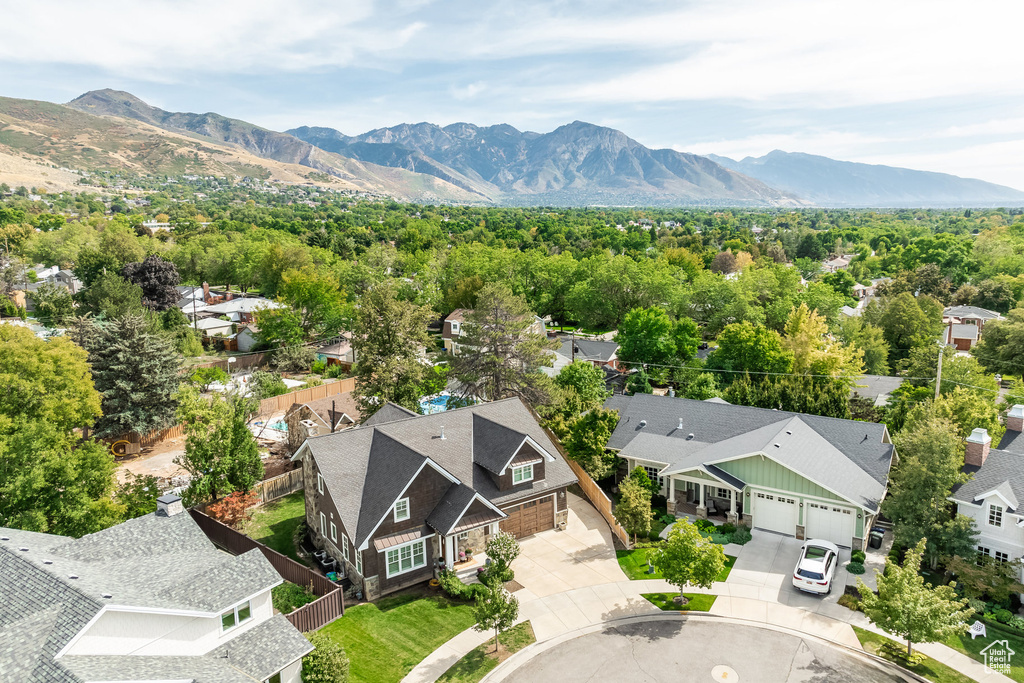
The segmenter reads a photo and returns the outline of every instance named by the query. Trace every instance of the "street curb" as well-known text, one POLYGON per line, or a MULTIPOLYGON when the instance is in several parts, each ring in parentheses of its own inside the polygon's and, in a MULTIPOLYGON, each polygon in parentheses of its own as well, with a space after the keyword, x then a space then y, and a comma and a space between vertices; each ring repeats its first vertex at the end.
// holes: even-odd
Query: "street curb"
POLYGON ((854 648, 844 643, 790 628, 742 618, 706 613, 687 613, 669 611, 661 614, 638 615, 617 617, 576 629, 533 644, 516 653, 500 664, 483 678, 481 683, 499 683, 536 656, 565 642, 618 625, 656 621, 722 621, 762 628, 800 637, 813 639, 841 649, 852 655, 866 659, 899 673, 911 681, 922 683, 931 683, 927 679, 890 661, 861 649, 854 648))

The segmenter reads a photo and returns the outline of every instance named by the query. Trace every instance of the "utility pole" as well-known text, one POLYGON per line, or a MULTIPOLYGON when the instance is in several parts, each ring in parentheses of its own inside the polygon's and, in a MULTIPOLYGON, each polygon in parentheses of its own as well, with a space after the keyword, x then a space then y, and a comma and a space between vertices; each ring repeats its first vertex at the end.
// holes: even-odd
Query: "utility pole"
POLYGON ((945 344, 940 344, 938 360, 935 394, 935 399, 938 400, 940 393, 942 370, 943 352, 944 354, 945 344))
POLYGON ((576 347, 575 342, 575 327, 571 332, 571 348, 572 346, 571 355, 571 362, 575 362, 575 351, 576 347))

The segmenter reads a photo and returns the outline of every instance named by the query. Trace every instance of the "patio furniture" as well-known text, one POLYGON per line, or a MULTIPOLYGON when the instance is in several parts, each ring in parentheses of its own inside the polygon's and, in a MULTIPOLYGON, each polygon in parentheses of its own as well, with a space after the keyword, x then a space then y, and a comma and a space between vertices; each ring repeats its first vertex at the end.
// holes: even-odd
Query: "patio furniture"
POLYGON ((706 504, 708 515, 715 515, 719 513, 716 507, 714 499, 709 499, 706 504))
POLYGON ((969 628, 969 633, 971 636, 972 640, 979 636, 987 637, 986 625, 981 622, 976 620, 969 628))

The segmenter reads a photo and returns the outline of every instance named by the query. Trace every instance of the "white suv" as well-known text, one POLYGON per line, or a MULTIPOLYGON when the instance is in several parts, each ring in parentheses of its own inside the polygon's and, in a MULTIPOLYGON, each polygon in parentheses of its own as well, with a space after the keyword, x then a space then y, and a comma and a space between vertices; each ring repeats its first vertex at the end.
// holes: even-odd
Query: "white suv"
POLYGON ((839 550, 835 544, 824 540, 807 540, 801 548, 801 554, 793 574, 793 585, 800 590, 817 594, 827 594, 831 592, 832 582, 838 561, 839 550))

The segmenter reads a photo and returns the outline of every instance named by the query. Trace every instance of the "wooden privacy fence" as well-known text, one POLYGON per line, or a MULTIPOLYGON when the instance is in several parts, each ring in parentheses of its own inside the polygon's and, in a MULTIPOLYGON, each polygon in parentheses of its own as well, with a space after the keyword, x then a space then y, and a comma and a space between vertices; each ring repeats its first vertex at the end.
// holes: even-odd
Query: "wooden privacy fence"
MULTIPOLYGON (((276 412, 290 408, 294 403, 307 403, 311 401, 353 391, 355 387, 355 378, 347 378, 334 381, 315 387, 302 389, 262 400, 259 405, 259 415, 270 415, 276 412)), ((126 440, 145 448, 153 447, 165 441, 184 436, 184 427, 179 424, 144 435, 133 433, 112 438, 104 439, 109 443, 126 440)))
POLYGON ((618 524, 613 513, 612 501, 581 466, 567 457, 566 461, 577 477, 579 485, 587 497, 609 525, 613 534, 628 548, 630 544, 630 538, 625 529, 618 524))
POLYGON ((303 606, 284 616, 301 632, 314 631, 344 614, 343 593, 340 586, 308 568, 208 516, 197 509, 193 508, 188 512, 212 543, 235 556, 258 548, 284 580, 309 588, 319 598, 313 602, 303 606))
POLYGON ((299 468, 270 479, 264 480, 253 486, 252 492, 258 497, 261 504, 265 504, 303 488, 303 470, 299 468))

